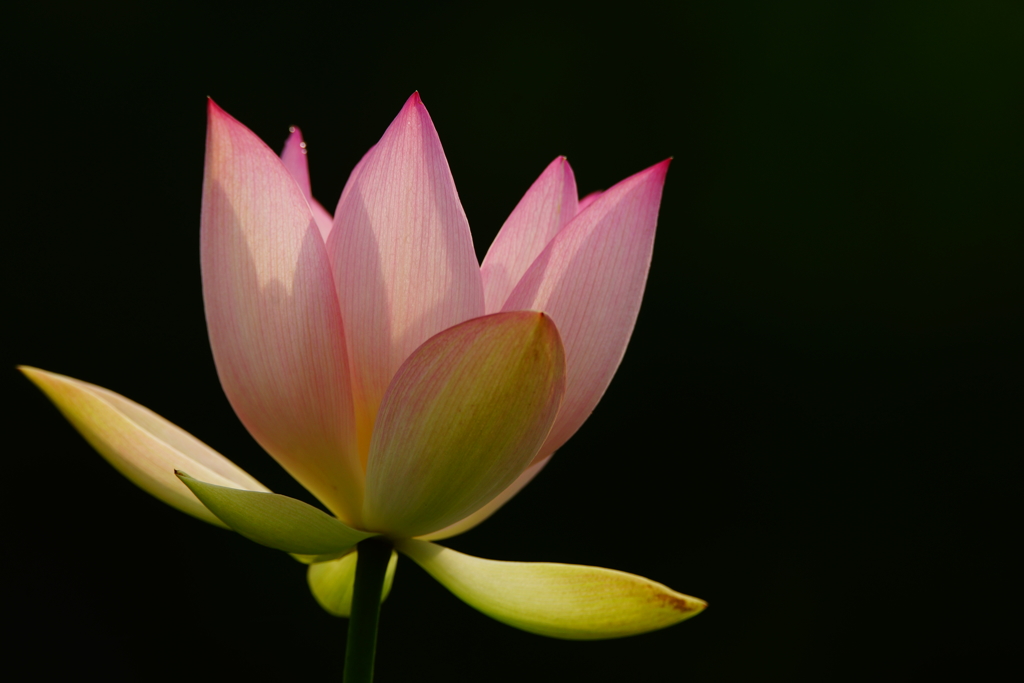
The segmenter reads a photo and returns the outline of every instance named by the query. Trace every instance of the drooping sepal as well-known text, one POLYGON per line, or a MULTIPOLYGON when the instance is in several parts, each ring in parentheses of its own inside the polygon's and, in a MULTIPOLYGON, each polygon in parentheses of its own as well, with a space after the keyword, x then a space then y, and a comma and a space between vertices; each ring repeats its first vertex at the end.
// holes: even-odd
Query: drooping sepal
POLYGON ((144 406, 105 388, 62 375, 21 365, 20 370, 45 393, 67 419, 98 452, 117 470, 135 484, 163 502, 204 521, 223 527, 224 523, 203 506, 174 475, 175 469, 186 468, 213 483, 253 491, 269 491, 266 487, 226 458, 187 432, 144 406))
POLYGON ((552 563, 505 562, 476 558, 424 541, 409 539, 396 542, 397 549, 406 554, 460 599, 486 615, 514 627, 544 636, 576 640, 606 639, 635 635, 671 626, 701 612, 708 604, 702 600, 676 592, 661 584, 633 574, 597 567, 552 563))

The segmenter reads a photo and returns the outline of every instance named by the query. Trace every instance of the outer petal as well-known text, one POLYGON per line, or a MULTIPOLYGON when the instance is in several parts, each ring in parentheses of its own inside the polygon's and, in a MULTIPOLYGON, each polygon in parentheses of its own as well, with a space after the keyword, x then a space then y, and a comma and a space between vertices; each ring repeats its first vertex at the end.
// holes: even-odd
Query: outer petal
POLYGON ((251 132, 211 102, 203 199, 201 249, 204 299, 212 349, 222 385, 237 414, 253 436, 286 470, 338 515, 357 526, 362 494, 362 472, 355 447, 354 415, 343 327, 325 247, 301 190, 276 155, 251 132))
POLYGON ((498 495, 476 511, 456 522, 442 529, 417 537, 421 540, 430 541, 446 539, 463 533, 475 527, 487 519, 518 493, 523 488, 543 469, 550 460, 550 456, 532 464, 498 495))
POLYGON ((533 312, 514 312, 477 318, 440 333, 422 345, 399 370, 384 399, 370 450, 364 518, 367 528, 398 536, 416 536, 442 528, 480 508, 514 481, 529 465, 549 430, 563 393, 564 358, 557 330, 546 315, 533 312))
MULTIPOLYGON (((350 613, 358 553, 358 549, 336 560, 311 564, 308 570, 307 579, 310 589, 318 603, 328 612, 335 616, 348 618, 350 613)), ((381 603, 386 599, 391 589, 397 564, 398 554, 393 550, 387 567, 381 599, 381 603)))
POLYGON ((290 126, 290 135, 285 144, 281 157, 282 162, 292 177, 298 184, 309 204, 310 209, 325 242, 331 230, 333 223, 333 217, 312 197, 307 156, 307 148, 299 128, 295 126, 290 126))
POLYGON ((501 562, 473 557, 430 543, 409 539, 398 542, 397 547, 463 601, 487 615, 506 624, 540 635, 577 640, 606 639, 640 634, 672 625, 700 613, 708 604, 702 600, 676 592, 661 584, 633 574, 596 567, 550 563, 501 562))
POLYGON ((490 313, 500 311, 506 299, 525 272, 559 230, 577 214, 577 193, 574 175, 565 157, 557 157, 532 185, 509 216, 489 249, 481 267, 486 312, 490 313))
POLYGON ((339 520, 304 502, 278 494, 248 491, 202 482, 179 470, 174 473, 205 506, 233 530, 255 542, 283 551, 308 555, 322 555, 346 552, 360 541, 375 535, 350 528, 339 520))
POLYGON ((537 456, 538 460, 550 455, 574 434, 594 409, 610 382, 620 362, 633 329, 640 305, 649 268, 662 189, 669 161, 665 161, 628 178, 602 194, 561 231, 529 268, 504 305, 504 310, 542 310, 553 317, 565 344, 567 363, 566 395, 550 435, 537 456))
POLYGON ((328 242, 341 308, 346 325, 359 411, 361 450, 365 452, 378 406, 394 373, 411 352, 437 332, 484 313, 481 282, 468 225, 436 131, 417 94, 412 95, 378 144, 364 158, 359 169, 352 175, 335 211, 335 224, 328 242))
POLYGON ((222 485, 252 491, 269 491, 264 486, 224 457, 194 437, 150 410, 112 391, 65 376, 21 365, 20 370, 44 392, 71 423, 100 454, 121 473, 142 489, 175 508, 215 525, 225 527, 174 475, 175 469, 186 468, 207 480, 222 485))

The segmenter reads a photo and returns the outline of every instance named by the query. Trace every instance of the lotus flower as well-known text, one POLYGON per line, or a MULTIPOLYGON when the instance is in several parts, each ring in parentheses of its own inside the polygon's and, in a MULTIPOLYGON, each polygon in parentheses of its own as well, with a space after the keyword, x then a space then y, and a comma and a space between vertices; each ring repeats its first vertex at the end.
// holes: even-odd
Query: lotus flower
MULTIPOLYGON (((436 131, 418 95, 414 93, 381 139, 352 170, 333 217, 311 196, 304 142, 295 128, 280 158, 253 133, 210 101, 200 249, 209 337, 221 383, 236 413, 259 444, 332 513, 274 493, 199 440, 135 402, 101 387, 34 368, 22 368, 92 445, 120 472, 160 500, 205 521, 306 561, 312 593, 327 611, 347 617, 351 606, 358 542, 382 536, 472 607, 512 626, 548 636, 581 640, 625 636, 668 626, 700 612, 706 604, 642 577, 602 568, 548 563, 499 562, 471 557, 432 543, 476 527, 531 480, 592 412, 621 360, 637 316, 651 255, 667 160, 579 201, 571 168, 563 157, 552 161, 516 206, 479 267, 466 219, 436 131)), ((392 554, 386 587, 395 571, 392 554)))

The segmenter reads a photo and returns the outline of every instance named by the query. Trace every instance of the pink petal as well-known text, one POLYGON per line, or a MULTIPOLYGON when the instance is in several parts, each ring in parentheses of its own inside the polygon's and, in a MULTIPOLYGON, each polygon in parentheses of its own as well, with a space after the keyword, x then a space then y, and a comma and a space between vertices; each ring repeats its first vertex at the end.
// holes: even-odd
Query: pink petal
POLYGON ((300 188, 274 153, 250 131, 210 101, 202 213, 201 258, 206 315, 213 353, 222 385, 234 409, 254 438, 292 475, 344 521, 358 525, 362 501, 362 471, 355 449, 354 417, 344 333, 325 246, 300 188))
POLYGON ((334 271, 338 297, 347 332, 360 435, 360 451, 365 454, 378 406, 393 375, 413 350, 436 333, 483 313, 483 292, 469 228, 440 141, 419 95, 414 93, 375 147, 366 155, 346 186, 335 213, 335 224, 327 245, 334 271))
POLYGON ((558 332, 550 318, 541 313, 520 311, 475 318, 434 336, 415 351, 397 373, 384 398, 370 448, 364 516, 368 528, 400 536, 416 536, 446 527, 475 511, 506 489, 530 464, 551 428, 564 388, 564 356, 558 332))
POLYGON ((578 203, 577 213, 581 212, 592 204, 604 192, 600 191, 595 191, 581 198, 578 203))
POLYGON ((550 435, 536 458, 541 459, 551 454, 576 432, 596 406, 611 380, 621 360, 635 324, 649 269, 659 205, 669 159, 624 180, 605 192, 563 229, 534 262, 507 300, 503 310, 540 310, 551 315, 561 334, 566 348, 567 370, 565 398, 550 435))
POLYGON ((573 173, 565 157, 557 157, 532 185, 509 216, 489 249, 481 267, 486 309, 488 313, 501 310, 506 299, 525 272, 550 241, 577 213, 577 192, 573 173))
POLYGON ((309 203, 314 218, 325 242, 333 224, 333 218, 312 196, 309 176, 306 144, 298 127, 292 126, 290 130, 290 135, 281 154, 281 160, 291 176, 297 182, 309 203))
POLYGON ((315 199, 309 198, 309 206, 312 214, 315 220, 322 239, 326 243, 333 226, 333 218, 327 210, 315 199))
POLYGON ((303 139, 300 128, 294 126, 289 127, 290 134, 280 156, 282 162, 292 177, 298 184, 306 197, 311 198, 311 186, 309 177, 306 144, 303 139))
POLYGON ((376 147, 372 147, 363 156, 350 173, 339 199, 339 204, 346 203, 349 201, 348 196, 354 192, 358 192, 359 184, 358 179, 364 166, 376 147))

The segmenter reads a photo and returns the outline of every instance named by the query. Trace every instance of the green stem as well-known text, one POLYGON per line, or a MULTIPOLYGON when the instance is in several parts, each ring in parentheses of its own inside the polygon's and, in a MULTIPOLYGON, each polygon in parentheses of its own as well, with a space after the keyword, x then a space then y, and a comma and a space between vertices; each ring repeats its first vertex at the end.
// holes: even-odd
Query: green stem
POLYGON ((351 611, 349 622, 344 669, 344 683, 368 683, 372 682, 381 597, 387 568, 392 552, 392 544, 384 539, 377 537, 359 542, 351 611))

